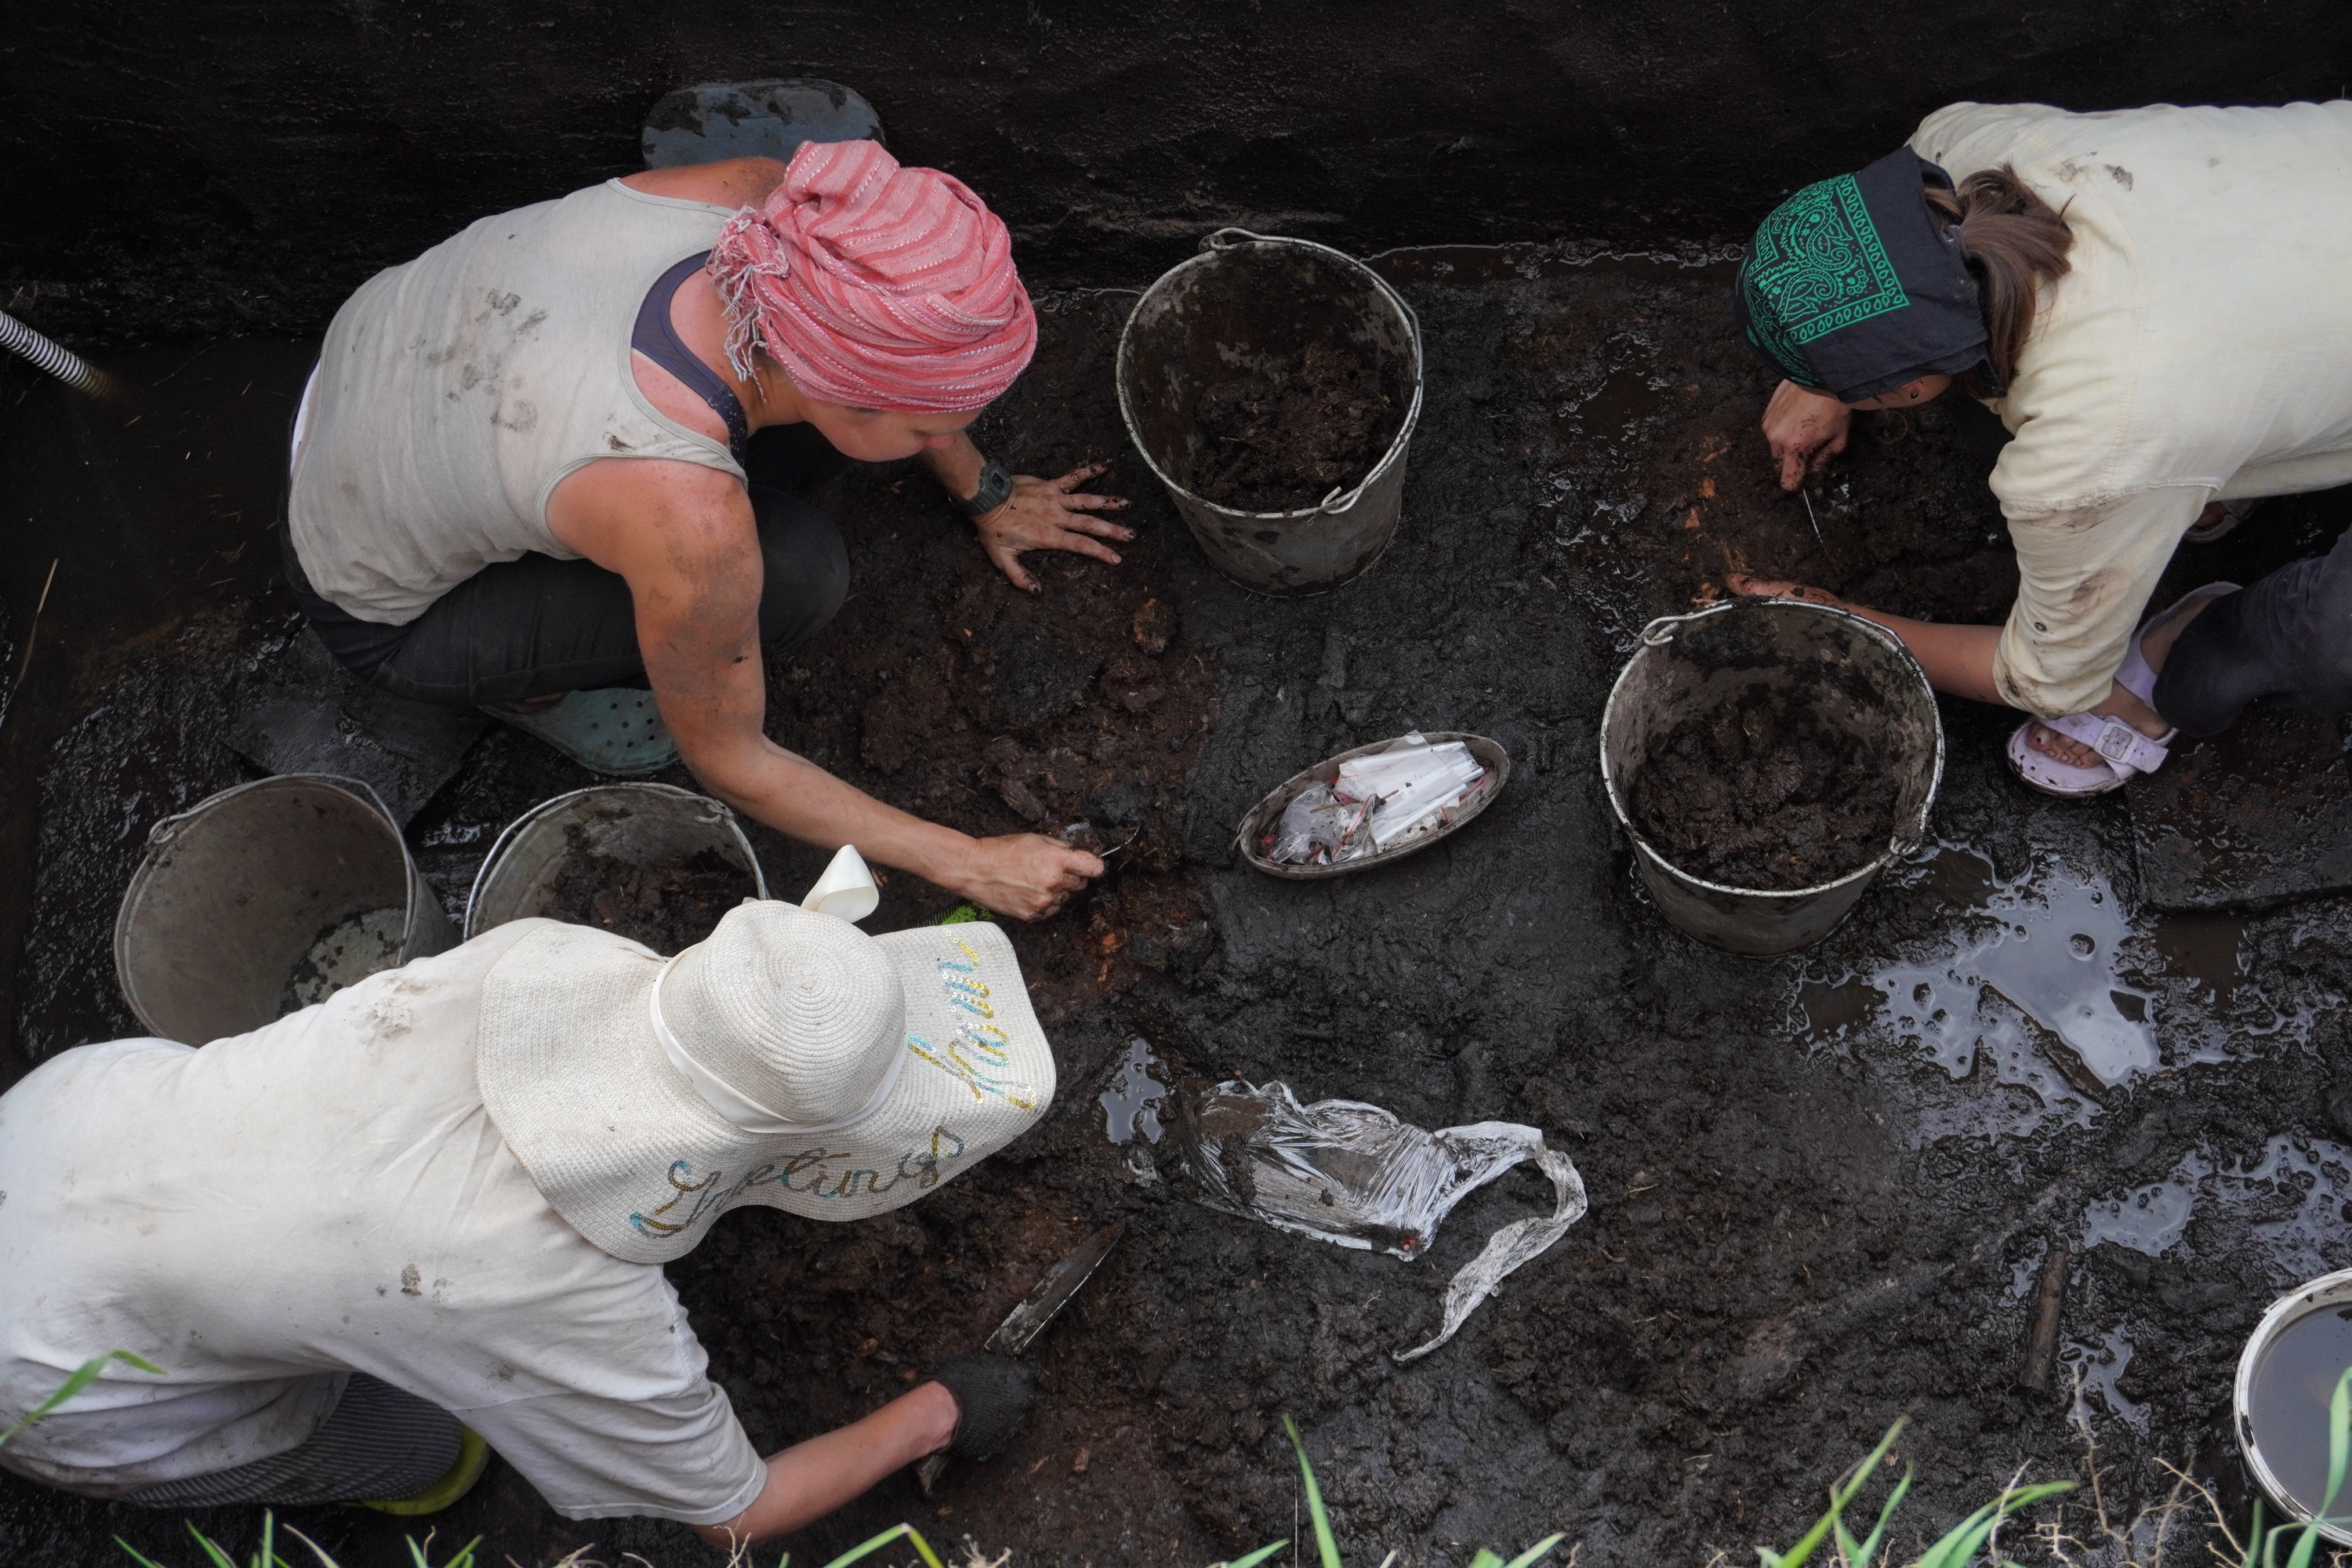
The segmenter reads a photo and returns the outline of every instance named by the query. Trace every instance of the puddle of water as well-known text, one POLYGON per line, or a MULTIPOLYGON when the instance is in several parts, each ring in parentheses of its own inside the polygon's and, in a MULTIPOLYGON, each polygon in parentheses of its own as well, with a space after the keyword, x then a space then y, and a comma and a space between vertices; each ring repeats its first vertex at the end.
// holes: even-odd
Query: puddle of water
POLYGON ((2095 1200, 2084 1208, 2082 1249, 2085 1251, 2109 1240, 2150 1257, 2159 1257, 2182 1238, 2194 1211, 2197 1181, 2208 1168, 2194 1158, 2168 1180, 2129 1191, 2117 1197, 2095 1200))
POLYGON ((2120 1328, 2103 1332, 2095 1341, 2073 1341, 2062 1347, 2061 1357, 2076 1380, 2074 1400, 2075 1420, 2087 1431, 2091 1410, 2097 1409, 2123 1420, 2144 1434, 2149 1429, 2146 1406, 2121 1394, 2116 1385, 2131 1363, 2135 1348, 2120 1328))
POLYGON ((2294 1210, 2256 1223, 2252 1228, 2271 1253, 2276 1273, 2273 1282, 2283 1287, 2352 1263, 2352 1243, 2345 1222, 2347 1199, 2352 1199, 2352 1149, 2331 1141, 2279 1135, 2271 1139, 2263 1154, 2252 1165, 2219 1171, 2200 1185, 2228 1202, 2258 1204, 2273 1210, 2291 1201, 2294 1210))
POLYGON ((2255 1369, 2247 1412, 2264 1458, 2291 1498, 2315 1515, 2326 1495, 2329 1457, 2330 1403, 2338 1379, 2352 1363, 2352 1307, 2315 1311, 2290 1324, 2273 1339, 2255 1369))
POLYGON ((1152 1075, 1160 1065, 1148 1041, 1139 1037, 1129 1043, 1126 1058, 1097 1100, 1106 1114, 1106 1135, 1114 1145, 1128 1145, 1139 1138, 1156 1145, 1163 1133, 1158 1110, 1170 1087, 1152 1075))
POLYGON ((2199 1213, 2232 1218, 2254 1211, 2249 1232, 2270 1258, 2269 1282, 2282 1288, 2352 1263, 2352 1237, 2346 1223, 2352 1211, 2352 1148, 2328 1140, 2274 1135, 2252 1161, 2221 1166, 2205 1152, 2192 1152, 2161 1182, 2093 1201, 2084 1208, 2082 1247, 2085 1251, 2108 1239, 2151 1257, 2161 1256, 2179 1242, 2199 1213))
POLYGON ((1954 1079, 1967 1079, 1989 1063, 1997 1080, 2040 1089, 2053 1070, 2085 1098, 2157 1067, 2161 1059, 2148 1012, 2154 994, 2127 982, 2121 970, 2123 946, 2135 933, 2106 880, 2054 868, 2003 882, 1984 856, 1947 847, 1926 868, 1920 883, 1968 910, 1955 944, 1944 955, 1922 962, 1895 960, 1869 973, 1803 984, 1800 995, 1809 1035, 1835 1037, 1881 1016, 1897 1037, 1917 1047, 1954 1079), (2035 1025, 2056 1040, 2037 1040, 2035 1025))

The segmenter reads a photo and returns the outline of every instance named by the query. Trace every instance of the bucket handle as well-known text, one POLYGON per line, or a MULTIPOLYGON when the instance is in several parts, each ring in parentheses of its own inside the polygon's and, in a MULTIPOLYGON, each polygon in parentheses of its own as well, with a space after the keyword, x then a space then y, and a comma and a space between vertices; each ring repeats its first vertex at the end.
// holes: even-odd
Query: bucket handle
POLYGON ((1698 618, 1706 612, 1656 617, 1645 625, 1639 635, 1640 643, 1648 647, 1663 647, 1672 642, 1675 637, 1674 629, 1685 623, 1698 618))
MULTIPOLYGON (((1422 368, 1414 387, 1413 408, 1399 438, 1408 436, 1417 419, 1422 393, 1421 381, 1425 380, 1425 348, 1418 313, 1391 283, 1360 258, 1329 246, 1292 237, 1272 236, 1229 225, 1213 231, 1202 239, 1199 248, 1205 252, 1223 252, 1244 242, 1298 245, 1324 251, 1362 269, 1380 291, 1402 314, 1412 340, 1416 365, 1422 368)), ((1317 505, 1317 511, 1328 515, 1352 509, 1369 478, 1350 489, 1336 488, 1317 505)))

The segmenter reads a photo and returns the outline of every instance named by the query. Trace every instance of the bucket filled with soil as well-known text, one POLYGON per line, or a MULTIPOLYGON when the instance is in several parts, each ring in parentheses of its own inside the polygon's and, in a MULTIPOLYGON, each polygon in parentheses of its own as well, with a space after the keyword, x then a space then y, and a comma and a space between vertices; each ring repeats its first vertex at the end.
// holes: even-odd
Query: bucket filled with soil
POLYGON ((2238 1447, 2257 1484, 2289 1518, 2301 1521, 2322 1518, 2317 1533, 2340 1547, 2352 1545, 2352 1480, 2328 1507, 2326 1490, 2330 1462, 2330 1407, 2336 1384, 2352 1363, 2352 1270, 2342 1270, 2311 1280, 2273 1303, 2242 1351, 2233 1387, 2238 1447))
POLYGON ((1202 252, 1163 275, 1141 298, 1121 333, 1116 370, 1121 412, 1133 442, 1172 498, 1213 565, 1246 588, 1279 596, 1316 593, 1344 583, 1370 567, 1391 540, 1400 518, 1406 452, 1422 401, 1422 343, 1415 313, 1386 281, 1353 258, 1315 243, 1224 228, 1207 237, 1202 252))
POLYGON ((486 858, 469 897, 464 929, 467 940, 510 920, 541 917, 612 931, 667 956, 701 941, 744 899, 767 897, 757 858, 730 809, 717 800, 667 784, 614 782, 544 801, 507 827, 486 858))
POLYGON ((1614 687, 1602 720, 1600 761, 1612 807, 1631 838, 1644 885, 1668 921, 1692 935, 1736 952, 1770 956, 1815 942, 1840 923, 1884 867, 1921 843, 1942 770, 1942 734, 1933 692, 1917 663, 1891 633, 1845 610, 1787 600, 1744 600, 1651 623, 1614 687))
POLYGON ((447 949, 456 939, 450 922, 409 855, 398 826, 367 784, 325 774, 289 774, 232 787, 155 825, 118 911, 113 941, 117 977, 124 1000, 143 1026, 155 1036, 194 1045, 246 1032, 321 1000, 370 973, 447 949))

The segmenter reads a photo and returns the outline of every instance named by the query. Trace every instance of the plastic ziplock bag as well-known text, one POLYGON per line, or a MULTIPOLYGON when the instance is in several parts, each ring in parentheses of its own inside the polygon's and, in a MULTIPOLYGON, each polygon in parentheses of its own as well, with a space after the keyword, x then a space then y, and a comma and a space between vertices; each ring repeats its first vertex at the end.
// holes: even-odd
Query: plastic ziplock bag
POLYGON ((1587 1211, 1582 1179, 1566 1154, 1547 1147, 1540 1131, 1526 1125, 1491 1121, 1427 1131, 1368 1103, 1328 1099, 1302 1108, 1286 1083, 1255 1086, 1230 1080, 1178 1101, 1180 1148, 1202 1203, 1213 1208, 1356 1249, 1380 1249, 1411 1261, 1425 1253, 1444 1216, 1467 1195, 1523 1162, 1533 1161, 1554 1185, 1555 1212, 1502 1226, 1445 1288, 1442 1330, 1425 1344, 1392 1355, 1400 1363, 1416 1359, 1444 1345, 1502 1279, 1550 1247, 1587 1211))

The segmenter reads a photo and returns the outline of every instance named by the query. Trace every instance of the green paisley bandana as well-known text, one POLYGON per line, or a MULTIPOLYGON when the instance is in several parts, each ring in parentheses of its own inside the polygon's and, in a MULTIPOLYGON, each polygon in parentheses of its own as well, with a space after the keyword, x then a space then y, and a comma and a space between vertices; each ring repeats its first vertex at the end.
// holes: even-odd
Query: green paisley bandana
POLYGON ((1951 374, 1980 364, 1987 338, 1975 287, 1959 249, 1924 199, 1927 184, 1951 188, 1945 172, 1905 149, 1861 171, 1806 186, 1773 210, 1759 227, 1738 275, 1734 309, 1747 339, 1780 372, 1798 384, 1855 403, 1929 373, 1951 374))

